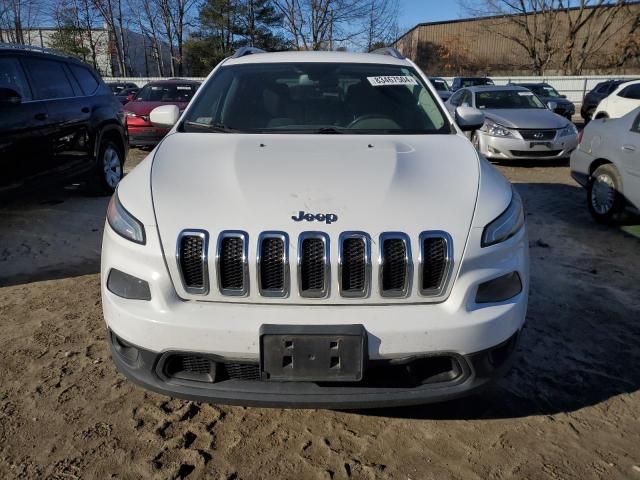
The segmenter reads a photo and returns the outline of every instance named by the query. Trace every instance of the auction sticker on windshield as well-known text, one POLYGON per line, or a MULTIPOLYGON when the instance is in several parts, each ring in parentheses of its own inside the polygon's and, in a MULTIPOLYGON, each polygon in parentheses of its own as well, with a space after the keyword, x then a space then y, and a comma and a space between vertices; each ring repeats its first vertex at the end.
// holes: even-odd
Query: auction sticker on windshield
POLYGON ((378 86, 401 85, 418 85, 418 83, 413 77, 407 76, 376 76, 372 77, 366 77, 372 86, 378 86))

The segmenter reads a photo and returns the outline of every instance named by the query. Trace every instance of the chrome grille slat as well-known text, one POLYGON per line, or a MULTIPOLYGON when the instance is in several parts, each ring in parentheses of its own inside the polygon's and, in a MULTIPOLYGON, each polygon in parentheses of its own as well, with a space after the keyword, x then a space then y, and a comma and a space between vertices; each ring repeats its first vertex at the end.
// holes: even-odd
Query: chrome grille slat
POLYGON ((340 292, 341 296, 349 298, 361 298, 369 295, 370 287, 370 273, 371 269, 370 252, 370 240, 368 234, 361 232, 344 232, 340 235, 339 242, 339 256, 338 263, 339 269, 338 276, 340 284, 340 292))
POLYGON ((420 245, 420 294, 424 296, 440 296, 443 292, 446 286, 452 265, 453 251, 453 243, 451 238, 446 232, 440 231, 421 232, 419 239, 420 245))
POLYGON ((247 296, 249 289, 248 264, 248 236, 245 232, 237 231, 224 231, 219 236, 216 251, 216 265, 218 285, 220 291, 223 295, 236 296, 247 296))
POLYGON ((198 295, 206 295, 209 291, 208 264, 208 232, 201 230, 185 230, 180 233, 177 241, 176 258, 180 274, 183 287, 187 293, 198 295))
POLYGON ((298 281, 300 296, 308 298, 324 298, 328 296, 329 292, 329 275, 330 271, 329 260, 329 239, 327 235, 321 232, 305 232, 299 235, 298 248, 298 281))
POLYGON ((380 277, 379 281, 380 285, 380 294, 384 297, 406 297, 410 293, 412 273, 411 246, 409 238, 406 234, 399 232, 387 232, 380 235, 380 277))
POLYGON ((269 297, 286 297, 289 293, 289 258, 288 254, 289 248, 288 235, 283 232, 263 232, 260 236, 258 241, 257 256, 257 270, 258 288, 261 295, 269 297))

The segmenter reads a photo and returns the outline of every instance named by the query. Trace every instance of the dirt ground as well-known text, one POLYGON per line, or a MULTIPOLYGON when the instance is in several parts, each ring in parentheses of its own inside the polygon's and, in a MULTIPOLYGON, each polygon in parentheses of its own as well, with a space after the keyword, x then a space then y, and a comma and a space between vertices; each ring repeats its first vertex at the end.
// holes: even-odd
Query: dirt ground
MULTIPOLYGON (((514 478, 543 479, 640 479, 640 241, 618 229, 595 225, 587 213, 584 192, 571 181, 567 166, 518 165, 499 168, 516 184, 526 203, 531 250, 532 286, 528 319, 514 369, 489 392, 451 403, 399 409, 362 411, 292 410, 244 408, 192 403, 145 392, 117 374, 109 356, 101 310, 98 277, 100 241, 107 199, 88 198, 73 190, 44 191, 21 196, 0 205, 0 478, 198 479, 309 478, 493 479, 514 478)), ((134 150, 131 165, 143 155, 134 150)))

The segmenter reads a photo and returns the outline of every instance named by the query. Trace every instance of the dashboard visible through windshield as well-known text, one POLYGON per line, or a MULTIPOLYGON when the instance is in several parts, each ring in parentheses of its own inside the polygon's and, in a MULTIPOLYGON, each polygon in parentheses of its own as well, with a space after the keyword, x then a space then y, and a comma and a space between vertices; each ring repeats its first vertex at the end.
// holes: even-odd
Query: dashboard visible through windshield
POLYGON ((452 133, 451 126, 419 74, 411 67, 383 64, 336 63, 308 62, 304 63, 266 63, 224 66, 206 83, 187 112, 179 129, 188 132, 198 131, 256 133, 282 133, 411 134, 452 133))

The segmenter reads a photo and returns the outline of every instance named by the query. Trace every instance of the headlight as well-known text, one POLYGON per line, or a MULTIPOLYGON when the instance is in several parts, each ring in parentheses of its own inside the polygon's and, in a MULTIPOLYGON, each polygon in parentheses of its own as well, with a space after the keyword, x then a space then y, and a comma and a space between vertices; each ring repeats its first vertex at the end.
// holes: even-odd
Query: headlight
POLYGON ((512 189, 512 198, 510 203, 506 210, 494 220, 485 227, 482 236, 482 247, 490 246, 504 241, 516 234, 524 226, 524 214, 522 201, 518 193, 512 189))
POLYGON ((502 137, 511 136, 510 130, 505 127, 487 119, 486 118, 484 123, 480 130, 492 136, 502 137))
POLYGON ((577 135, 578 131, 574 124, 570 123, 565 127, 561 130, 559 135, 560 137, 564 136, 573 135, 577 135))
POLYGON ((144 245, 146 241, 144 228, 141 222, 131 215, 122 205, 119 200, 116 192, 112 197, 108 206, 107 213, 107 219, 109 224, 114 231, 123 237, 136 243, 144 245))

